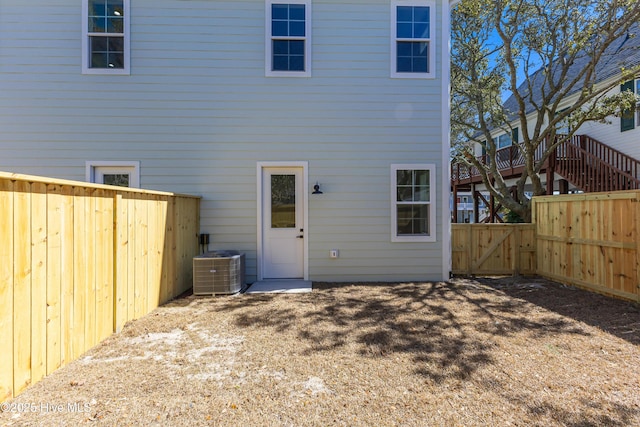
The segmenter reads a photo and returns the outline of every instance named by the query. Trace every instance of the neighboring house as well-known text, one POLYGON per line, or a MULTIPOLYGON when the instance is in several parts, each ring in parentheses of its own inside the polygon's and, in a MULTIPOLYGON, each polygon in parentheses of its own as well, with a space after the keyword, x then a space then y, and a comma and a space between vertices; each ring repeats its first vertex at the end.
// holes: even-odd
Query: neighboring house
MULTIPOLYGON (((478 223, 483 221, 488 215, 487 206, 481 198, 477 206, 474 204, 473 195, 471 192, 461 192, 457 194, 455 205, 454 203, 453 194, 450 199, 450 207, 452 215, 452 221, 458 223, 478 223), (454 211, 454 206, 458 209, 454 211)), ((489 197, 488 192, 487 194, 481 194, 486 201, 489 197)))
MULTIPOLYGON (((547 194, 574 192, 608 191, 629 188, 640 188, 640 109, 630 112, 621 118, 611 117, 607 123, 589 122, 580 127, 571 141, 559 147, 551 162, 546 162, 540 174, 542 183, 547 187, 547 194)), ((596 85, 604 85, 620 79, 622 66, 627 68, 640 64, 640 25, 633 26, 627 35, 611 45, 596 68, 598 77, 596 85)), ((493 136, 498 149, 497 160, 502 175, 508 184, 515 185, 523 170, 523 159, 515 146, 522 136, 518 121, 514 119, 511 132, 496 130, 493 136)), ((481 203, 482 199, 479 195, 487 190, 478 173, 454 162, 452 166, 452 184, 453 194, 469 192, 474 196, 474 203, 481 203)), ((624 83, 610 93, 627 90, 640 94, 640 75, 637 79, 624 83)), ((562 101, 560 109, 571 106, 579 96, 575 90, 562 101)), ((535 110, 528 104, 528 130, 532 134, 535 123, 535 110)), ((533 92, 540 101, 541 81, 535 74, 530 78, 534 83, 533 92)), ((515 99, 512 95, 503 106, 510 111, 517 111, 518 107, 515 99)), ((584 67, 580 61, 576 61, 569 70, 575 74, 584 67)), ((475 145, 475 156, 482 157, 486 154, 480 144, 475 145)), ((493 201, 487 199, 490 211, 497 214, 498 208, 493 201)), ((524 94, 527 90, 525 81, 519 89, 524 94)), ((490 214, 486 221, 499 220, 490 214)), ((558 129, 558 133, 563 133, 563 129, 558 129)), ((573 79, 570 73, 568 80, 573 79)))
POLYGON ((449 1, 436 0, 287 0, 221 0, 199 1, 140 0, 4 0, 0 12, 0 170, 201 195, 200 232, 210 235, 209 250, 237 249, 247 254, 247 282, 264 279, 297 278, 320 281, 380 281, 441 280, 448 277, 450 267, 449 238, 449 1))

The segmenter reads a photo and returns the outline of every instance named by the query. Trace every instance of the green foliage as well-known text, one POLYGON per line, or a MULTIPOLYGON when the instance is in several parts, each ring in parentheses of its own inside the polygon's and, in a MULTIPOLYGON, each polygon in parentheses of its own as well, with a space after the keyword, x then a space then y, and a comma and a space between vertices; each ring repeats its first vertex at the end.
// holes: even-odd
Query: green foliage
POLYGON ((526 222, 514 211, 510 211, 506 214, 504 219, 506 223, 522 223, 526 222))

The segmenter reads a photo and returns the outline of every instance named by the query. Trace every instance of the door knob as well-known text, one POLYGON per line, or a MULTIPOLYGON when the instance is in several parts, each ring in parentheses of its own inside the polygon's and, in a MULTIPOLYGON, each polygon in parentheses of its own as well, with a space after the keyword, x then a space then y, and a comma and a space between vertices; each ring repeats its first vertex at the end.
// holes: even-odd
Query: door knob
POLYGON ((302 239, 304 236, 303 235, 299 235, 295 237, 298 238, 302 239))

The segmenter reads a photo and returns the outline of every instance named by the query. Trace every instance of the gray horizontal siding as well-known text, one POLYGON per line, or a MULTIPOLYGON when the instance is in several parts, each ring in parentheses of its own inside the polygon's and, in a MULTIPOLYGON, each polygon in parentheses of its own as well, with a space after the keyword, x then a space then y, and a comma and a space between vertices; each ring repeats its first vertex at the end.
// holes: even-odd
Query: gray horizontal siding
MULTIPOLYGON (((202 195, 201 231, 211 233, 212 249, 237 249, 247 252, 248 278, 256 279, 256 161, 308 161, 310 186, 319 181, 325 194, 309 196, 310 275, 312 280, 409 280, 434 279, 442 276, 442 219, 439 214, 436 244, 390 243, 389 166, 393 163, 437 163, 438 197, 441 201, 442 143, 441 80, 389 79, 389 1, 313 1, 312 78, 265 78, 264 73, 264 2, 260 0, 209 1, 131 0, 131 76, 81 75, 81 12, 79 0, 29 1, 3 0, 0 13, 0 170, 84 180, 86 160, 140 160, 141 187, 202 195), (335 261, 328 258, 328 249, 340 249, 341 257, 335 261)), ((440 23, 437 19, 437 57, 441 56, 440 23)))

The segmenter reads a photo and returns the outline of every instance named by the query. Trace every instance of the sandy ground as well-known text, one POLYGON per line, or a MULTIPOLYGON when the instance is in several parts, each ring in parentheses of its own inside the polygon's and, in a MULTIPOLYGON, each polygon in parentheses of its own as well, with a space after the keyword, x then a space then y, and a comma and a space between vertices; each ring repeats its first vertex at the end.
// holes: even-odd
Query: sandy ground
POLYGON ((0 425, 30 425, 323 426, 640 426, 640 306, 532 278, 473 279, 457 278, 447 283, 350 284, 315 283, 312 294, 241 295, 210 298, 187 296, 174 301, 133 322, 71 364, 44 379, 13 400, 2 404, 0 425))

